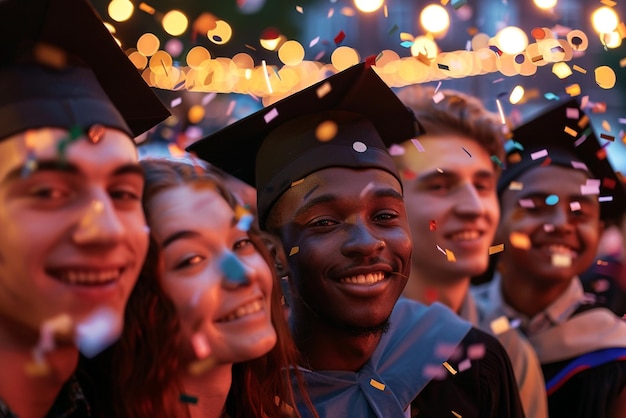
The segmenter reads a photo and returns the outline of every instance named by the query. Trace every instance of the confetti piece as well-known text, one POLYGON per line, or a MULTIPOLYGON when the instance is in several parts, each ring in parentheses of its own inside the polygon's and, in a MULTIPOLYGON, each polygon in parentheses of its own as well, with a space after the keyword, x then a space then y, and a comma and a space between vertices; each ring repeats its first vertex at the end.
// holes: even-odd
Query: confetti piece
POLYGON ((502 316, 490 322, 490 327, 494 335, 498 335, 510 329, 510 325, 509 320, 506 316, 502 316))
POLYGON ((570 210, 573 211, 579 211, 581 208, 581 206, 580 202, 574 201, 572 202, 570 202, 570 210))
POLYGON ((194 404, 194 405, 198 403, 198 397, 182 393, 181 393, 179 397, 180 402, 185 403, 194 404))
POLYGON ((437 93, 433 95, 433 101, 434 103, 438 103, 442 101, 445 97, 446 96, 442 93, 444 92, 437 92, 437 93))
POLYGON ((210 356, 200 361, 193 362, 188 366, 188 370, 190 374, 194 375, 198 375, 202 374, 211 369, 215 366, 217 362, 214 356, 210 356))
POLYGON ((495 155, 491 155, 490 158, 493 162, 502 168, 503 168, 503 164, 499 158, 495 155))
POLYGON ((141 2, 138 7, 140 10, 151 15, 154 15, 156 11, 153 7, 143 2, 141 2))
POLYGON ((359 195, 359 197, 362 199, 365 195, 366 197, 367 193, 375 187, 375 184, 372 182, 370 182, 363 188, 359 195))
POLYGON ((303 11, 303 10, 302 6, 296 6, 296 11, 300 13, 301 14, 305 13, 303 11))
POLYGON ((239 220, 236 226, 237 229, 241 231, 247 232, 250 228, 253 222, 254 218, 255 217, 251 214, 247 214, 242 217, 239 220))
POLYGON ((532 199, 520 199, 518 202, 521 207, 526 208, 533 208, 535 207, 534 203, 532 199))
POLYGON ((614 189, 616 185, 616 181, 612 179, 608 178, 603 178, 602 181, 602 186, 609 189, 614 189))
POLYGON ((559 97, 553 93, 549 92, 548 92, 544 94, 544 97, 548 100, 559 100, 559 97))
POLYGON ((552 261, 552 265, 556 267, 570 267, 572 262, 572 257, 568 254, 552 254, 551 261, 552 261))
POLYGON ((454 254, 451 250, 445 249, 447 260, 450 262, 456 262, 456 259, 454 254))
POLYGON ((436 230, 437 228, 437 221, 435 220, 430 220, 429 223, 429 230, 432 231, 436 230))
POLYGON ((438 63, 437 65, 439 69, 443 70, 448 71, 450 70, 449 66, 441 63, 438 63))
POLYGON ((581 194, 586 195, 599 195, 600 192, 599 185, 591 184, 580 185, 581 194))
POLYGON ((472 157, 468 150, 463 147, 462 146, 463 152, 464 150, 466 154, 470 157, 472 157))
POLYGON ((317 44, 319 42, 320 38, 319 36, 310 41, 309 46, 309 48, 311 48, 317 44))
POLYGON ((442 380, 446 378, 447 376, 446 370, 440 365, 435 365, 429 364, 424 367, 423 371, 423 375, 427 377, 431 378, 435 380, 442 380))
POLYGON ((89 316, 76 326, 75 333, 75 338, 76 344, 80 352, 86 357, 91 358, 95 356, 101 352, 114 342, 119 336, 122 330, 122 321, 118 314, 113 310, 106 307, 102 307, 92 312, 89 316))
POLYGON ((531 153, 531 158, 532 160, 536 160, 540 158, 545 157, 548 155, 548 151, 545 149, 538 151, 531 153))
POLYGON ((573 97, 577 96, 581 94, 581 88, 579 84, 574 84, 567 86, 565 89, 566 93, 573 97))
POLYGON ((292 247, 290 251, 289 256, 292 256, 298 253, 299 251, 299 247, 295 246, 296 247, 292 247))
POLYGON ((458 365, 459 372, 462 372, 471 368, 471 360, 468 358, 460 362, 458 365))
POLYGON ((392 35, 394 33, 399 30, 399 28, 397 24, 395 24, 389 29, 388 34, 388 35, 392 35))
POLYGON ((316 93, 317 97, 321 99, 322 98, 328 94, 332 89, 331 84, 328 82, 326 82, 320 86, 316 91, 316 93))
POLYGON ((264 116, 265 123, 268 123, 278 116, 278 109, 276 108, 274 108, 267 113, 264 116))
POLYGON ((266 60, 262 60, 262 64, 263 72, 268 91, 271 95, 273 93, 273 89, 270 82, 269 77, 267 70, 266 60))
POLYGON ((447 255, 445 250, 443 249, 438 245, 436 245, 436 248, 445 255, 447 255))
POLYGON ((451 412, 455 418, 462 418, 462 415, 458 413, 453 410, 451 410, 451 412))
POLYGON ((451 4, 454 9, 457 10, 459 9, 467 3, 467 0, 452 0, 451 4))
POLYGON ((405 154, 405 150, 403 146, 397 144, 393 144, 388 150, 391 156, 400 156, 405 154))
POLYGON ((198 359, 204 359, 209 356, 211 352, 211 348, 208 340, 205 334, 201 332, 197 332, 191 336, 191 344, 195 354, 198 359))
POLYGON ((496 102, 498 110, 500 117, 501 122, 504 126, 506 124, 506 120, 503 109, 502 105, 499 99, 496 99, 496 102))
POLYGON ((499 244, 491 246, 490 246, 488 250, 488 254, 491 255, 501 252, 504 250, 504 244, 499 244))
POLYGON ((484 344, 480 343, 476 344, 473 344, 468 347, 467 352, 468 358, 473 360, 480 359, 484 357, 486 352, 486 348, 484 344))
POLYGON ((550 224, 544 224, 543 228, 545 232, 553 232, 555 228, 554 225, 550 224))
POLYGON ((580 72, 580 73, 584 74, 588 73, 586 72, 588 71, 583 68, 577 65, 573 65, 573 69, 576 71, 580 72))
POLYGON ((598 200, 600 203, 613 201, 613 196, 599 196, 598 200))
POLYGON ((176 107, 182 103, 182 97, 179 97, 174 99, 170 102, 170 106, 171 108, 175 108, 176 107))
POLYGON ((418 139, 413 138, 413 139, 410 140, 411 142, 419 152, 425 152, 425 150, 421 143, 418 139))
POLYGON ((367 145, 364 143, 360 141, 355 141, 352 146, 353 149, 357 152, 362 153, 366 151, 367 151, 367 145))
POLYGON ((600 133, 600 138, 613 142, 615 139, 615 137, 614 136, 603 133, 600 133))
POLYGON ((371 386, 381 391, 384 391, 385 389, 385 384, 382 383, 375 380, 376 379, 371 379, 369 383, 370 383, 371 386))
POLYGON ((512 181, 509 185, 509 190, 523 190, 523 184, 522 182, 512 181))
POLYGON ((509 240, 512 246, 519 249, 526 250, 531 247, 531 243, 530 239, 528 235, 520 232, 512 232, 509 237, 509 240))
POLYGON ((573 119, 578 120, 580 116, 580 110, 576 107, 572 107, 574 108, 567 108, 566 111, 566 117, 569 119, 573 119))
POLYGON ((457 372, 447 361, 443 363, 443 366, 451 373, 449 374, 456 375, 457 373, 457 372))
POLYGON ((550 206, 554 206, 555 205, 559 202, 559 197, 553 193, 545 198, 545 203, 550 206))
POLYGON ((338 45, 344 40, 345 40, 346 35, 342 29, 334 38, 334 42, 337 46, 338 45))
POLYGON ((245 268, 241 262, 231 251, 224 253, 220 259, 219 266, 224 276, 226 283, 232 286, 240 286, 249 283, 245 268))

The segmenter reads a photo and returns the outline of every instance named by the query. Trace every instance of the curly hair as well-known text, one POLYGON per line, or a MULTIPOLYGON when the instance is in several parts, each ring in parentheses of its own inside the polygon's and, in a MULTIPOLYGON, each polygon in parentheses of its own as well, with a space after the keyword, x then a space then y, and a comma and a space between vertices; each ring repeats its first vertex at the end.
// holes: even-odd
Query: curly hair
MULTIPOLYGON (((414 114, 425 134, 439 136, 437 135, 457 134, 475 141, 491 155, 496 156, 501 162, 504 157, 505 126, 501 122, 498 115, 487 110, 478 98, 453 90, 439 90, 444 97, 435 103, 435 88, 415 85, 401 89, 397 94, 400 99, 414 114)), ((496 170, 500 171, 500 166, 495 164, 496 170)))
MULTIPOLYGON (((187 407, 180 399, 182 388, 177 374, 180 367, 179 360, 182 344, 180 321, 173 303, 162 290, 158 278, 157 267, 161 260, 155 241, 151 239, 148 255, 138 282, 131 295, 126 310, 124 333, 114 349, 113 359, 115 366, 113 372, 114 394, 113 398, 116 416, 131 418, 156 418, 189 417, 187 407)), ((281 306, 281 290, 275 270, 271 268, 273 275, 273 285, 271 297, 271 319, 277 335, 277 343, 269 353, 257 359, 234 364, 232 370, 232 382, 226 402, 226 412, 230 418, 275 417, 283 416, 295 403, 296 395, 317 416, 306 392, 304 380, 296 371, 297 386, 293 387, 284 370, 296 369, 297 355, 281 306)), ((150 219, 151 201, 156 195, 167 189, 191 183, 200 183, 214 188, 234 210, 237 205, 236 199, 224 186, 222 179, 202 168, 179 162, 153 159, 140 161, 146 176, 143 200, 146 217, 150 219)), ((249 232, 250 238, 269 266, 273 267, 273 260, 261 232, 253 225, 249 232)), ((301 416, 294 409, 291 416, 301 416)))

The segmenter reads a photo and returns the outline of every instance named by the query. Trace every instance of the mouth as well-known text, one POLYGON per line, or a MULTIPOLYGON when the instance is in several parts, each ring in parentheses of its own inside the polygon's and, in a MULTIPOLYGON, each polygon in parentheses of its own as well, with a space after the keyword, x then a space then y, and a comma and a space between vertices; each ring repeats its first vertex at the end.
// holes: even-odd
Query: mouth
POLYGON ((472 229, 474 230, 465 230, 456 232, 452 234, 447 235, 447 239, 454 242, 458 242, 475 241, 483 236, 483 232, 478 230, 472 229))
POLYGON ((362 274, 346 277, 340 278, 339 281, 341 283, 353 284, 364 285, 372 285, 382 281, 385 279, 385 272, 374 272, 372 273, 362 274))
POLYGON ((252 315, 264 310, 264 302, 263 298, 259 298, 240 306, 234 310, 223 316, 218 318, 216 322, 220 323, 224 323, 234 321, 242 318, 248 316, 252 315))
POLYGON ((70 268, 61 268, 57 269, 50 269, 46 270, 47 274, 56 280, 63 283, 75 286, 85 286, 92 287, 105 286, 119 281, 125 268, 84 269, 70 268))
POLYGON ((541 246, 540 249, 552 257, 564 258, 568 258, 572 261, 578 257, 578 251, 574 248, 564 244, 547 244, 541 246))

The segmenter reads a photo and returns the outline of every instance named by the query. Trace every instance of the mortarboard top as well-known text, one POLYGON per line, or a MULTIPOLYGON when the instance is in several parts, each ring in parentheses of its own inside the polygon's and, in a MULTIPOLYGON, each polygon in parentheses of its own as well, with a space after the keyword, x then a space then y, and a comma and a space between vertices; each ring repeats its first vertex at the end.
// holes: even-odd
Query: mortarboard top
POLYGON ((392 159, 387 151, 387 147, 415 136, 415 128, 413 115, 392 91, 369 66, 361 63, 340 72, 275 103, 189 146, 187 150, 194 153, 199 157, 257 188, 259 221, 262 226, 270 209, 276 201, 293 183, 318 170, 331 167, 366 168, 378 168, 389 172, 400 179, 392 159), (323 126, 330 127, 323 133, 317 131, 323 126))
POLYGON ((514 180, 533 167, 550 164, 588 171, 590 178, 600 180, 600 196, 611 200, 601 202, 601 218, 606 219, 620 218, 626 206, 626 193, 622 184, 606 157, 606 151, 599 143, 588 116, 580 109, 580 105, 576 98, 559 104, 543 112, 532 120, 513 130, 513 139, 506 144, 507 154, 507 162, 498 183, 498 193, 502 194, 514 180))
POLYGON ((169 116, 168 111, 147 84, 113 38, 90 3, 85 0, 0 0, 0 140, 29 129, 47 126, 69 128, 77 125, 85 130, 95 123, 120 129, 135 137, 151 128, 169 116))

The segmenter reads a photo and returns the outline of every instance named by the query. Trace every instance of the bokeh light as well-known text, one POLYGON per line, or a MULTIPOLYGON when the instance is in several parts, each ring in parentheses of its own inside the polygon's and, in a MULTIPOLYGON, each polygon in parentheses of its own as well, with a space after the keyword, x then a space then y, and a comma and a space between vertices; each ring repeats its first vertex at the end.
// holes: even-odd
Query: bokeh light
POLYGON ((147 57, 149 57, 153 55, 159 50, 160 46, 160 42, 159 38, 155 35, 151 33, 145 33, 138 39, 137 44, 137 50, 142 54, 147 57))
POLYGON ((539 8, 544 10, 553 9, 557 4, 557 0, 533 0, 535 5, 539 8))
POLYGON ((448 29, 450 21, 449 15, 445 8, 437 4, 432 4, 425 7, 420 14, 420 23, 425 30, 433 34, 439 34, 443 33, 448 29))
POLYGON ((230 25, 226 22, 222 20, 216 20, 216 27, 213 29, 208 31, 207 34, 208 39, 214 43, 219 45, 227 43, 231 39, 232 35, 232 29, 230 25))
POLYGON ((612 8, 605 6, 600 7, 593 12, 591 16, 592 24, 597 33, 609 33, 615 31, 619 23, 619 18, 616 12, 612 8))
POLYGON ((134 11, 134 7, 133 3, 127 0, 112 0, 108 6, 108 12, 110 17, 114 20, 118 22, 122 22, 128 20, 132 15, 134 11))
POLYGON ((169 34, 173 36, 178 36, 182 34, 187 30, 188 24, 188 20, 185 14, 178 10, 172 10, 164 15, 162 22, 163 27, 165 31, 169 34))
POLYGON ((354 0, 354 3, 357 9, 365 13, 370 13, 380 9, 384 2, 384 0, 354 0))
POLYGON ((495 43, 502 51, 508 54, 517 54, 524 51, 528 45, 528 37, 520 28, 513 26, 509 26, 500 30, 495 37, 495 43))

